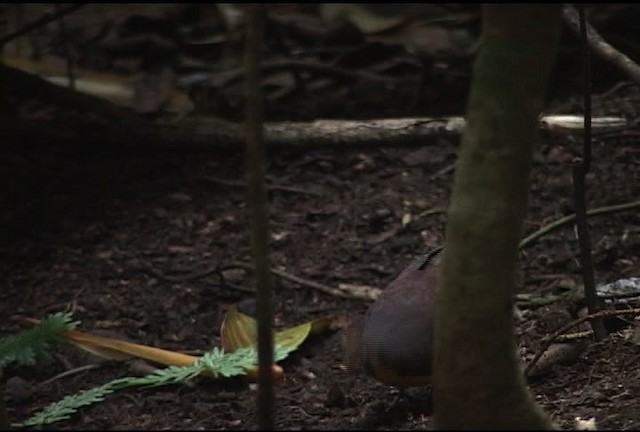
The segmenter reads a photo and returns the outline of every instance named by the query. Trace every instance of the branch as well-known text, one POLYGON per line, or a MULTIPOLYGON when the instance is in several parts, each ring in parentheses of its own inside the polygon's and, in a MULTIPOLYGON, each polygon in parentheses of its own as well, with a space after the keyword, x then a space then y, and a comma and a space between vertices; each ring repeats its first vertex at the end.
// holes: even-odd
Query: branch
POLYGON ((273 289, 269 268, 268 245, 268 208, 265 185, 265 148, 263 136, 263 96, 260 84, 260 68, 262 47, 264 38, 264 20, 265 10, 263 4, 253 4, 248 8, 244 57, 245 79, 245 131, 246 143, 245 164, 247 191, 247 205, 255 271, 257 323, 258 375, 257 406, 257 417, 258 429, 269 430, 274 428, 275 399, 273 378, 271 372, 273 365, 274 352, 272 299, 273 289))
MULTIPOLYGON (((587 40, 590 47, 596 55, 610 62, 619 68, 624 73, 635 82, 640 84, 640 67, 631 59, 617 50, 603 39, 591 25, 587 25, 587 40)), ((580 32, 578 13, 572 6, 566 5, 563 10, 563 16, 565 21, 573 32, 579 36, 580 32)))
POLYGON ((551 335, 546 338, 541 348, 531 361, 528 364, 525 370, 525 375, 529 375, 532 369, 552 343, 562 334, 574 327, 586 321, 606 317, 624 315, 631 315, 640 314, 640 308, 633 308, 635 309, 615 310, 605 310, 592 314, 586 315, 565 325, 551 335))
POLYGON ((39 19, 8 35, 0 38, 0 47, 3 47, 7 43, 36 29, 46 25, 66 15, 76 11, 85 6, 87 3, 76 3, 64 9, 60 9, 55 13, 49 13, 44 15, 39 19))
MULTIPOLYGON (((577 233, 584 286, 585 297, 589 314, 596 314, 600 309, 596 291, 594 270, 590 235, 586 212, 586 175, 591 165, 591 119, 592 115, 591 102, 591 69, 589 51, 587 44, 587 33, 584 7, 580 5, 580 25, 582 45, 583 69, 584 128, 583 141, 583 154, 581 158, 574 161, 572 175, 573 175, 574 197, 577 233)), ((594 332, 595 341, 601 341, 608 334, 601 318, 596 318, 590 323, 594 332)))
MULTIPOLYGON (((341 298, 367 300, 372 300, 372 296, 367 293, 362 294, 356 293, 349 293, 348 291, 330 287, 330 286, 299 277, 284 271, 271 268, 270 270, 273 274, 282 278, 306 287, 314 289, 327 294, 341 298)), ((252 265, 241 262, 234 262, 224 268, 238 267, 254 271, 256 270, 252 265)))
MULTIPOLYGON (((551 223, 531 234, 521 241, 519 247, 523 249, 529 246, 539 238, 547 234, 575 221, 576 217, 575 213, 557 220, 551 223)), ((586 211, 586 216, 595 216, 615 213, 623 211, 630 210, 640 207, 640 201, 636 201, 627 203, 597 208, 586 211)))
MULTIPOLYGON (((244 145, 243 131, 240 124, 217 118, 187 118, 167 124, 149 123, 138 117, 126 115, 127 109, 92 97, 103 104, 100 111, 116 121, 117 125, 97 119, 93 116, 80 115, 73 118, 73 122, 62 122, 58 120, 14 120, 0 128, 0 141, 11 142, 7 137, 18 135, 23 137, 23 141, 45 137, 49 140, 84 142, 113 147, 136 148, 150 147, 155 150, 172 151, 239 151, 244 145)), ((265 144, 270 148, 305 151, 314 148, 335 148, 355 150, 385 146, 405 147, 425 146, 436 142, 439 137, 459 138, 466 121, 461 117, 419 117, 364 120, 318 120, 310 122, 276 122, 264 124, 265 144)), ((600 130, 607 132, 625 130, 628 126, 620 126, 625 119, 608 117, 600 130), (611 121, 615 121, 616 126, 611 126, 611 121)), ((547 123, 557 116, 546 116, 541 119, 540 129, 548 129, 547 123)), ((572 131, 577 129, 564 126, 553 126, 554 130, 572 131)), ((75 93, 80 100, 91 96, 75 93)), ((63 91, 70 92, 67 88, 59 88, 63 91)), ((571 117, 582 120, 581 116, 571 117)))
MULTIPOLYGON (((7 82, 11 82, 14 88, 31 96, 81 112, 71 123, 57 120, 13 120, 0 128, 0 139, 20 135, 28 142, 30 137, 41 138, 44 133, 48 139, 84 141, 105 145, 130 147, 153 146, 154 150, 231 150, 236 151, 245 145, 244 133, 240 124, 213 117, 189 117, 166 124, 154 123, 145 120, 130 109, 97 97, 75 91, 50 83, 38 76, 10 66, 0 64, 7 82), (88 111, 100 116, 87 116, 88 111), (99 117, 103 117, 115 123, 108 122, 99 117)), ((459 137, 467 123, 462 116, 361 120, 318 120, 311 122, 276 122, 264 124, 264 141, 270 147, 298 148, 306 150, 313 147, 330 147, 358 149, 365 147, 388 146, 423 146, 443 136, 459 137)), ((554 134, 563 134, 583 131, 583 117, 574 115, 549 115, 540 118, 539 128, 554 134)), ((594 133, 608 133, 630 129, 629 123, 622 117, 602 117, 593 119, 594 133)))

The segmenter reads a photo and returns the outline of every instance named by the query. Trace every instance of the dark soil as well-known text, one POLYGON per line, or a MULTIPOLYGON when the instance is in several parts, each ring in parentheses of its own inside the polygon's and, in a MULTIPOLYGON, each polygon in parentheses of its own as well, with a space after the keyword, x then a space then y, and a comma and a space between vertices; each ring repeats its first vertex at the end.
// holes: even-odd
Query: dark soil
MULTIPOLYGON (((194 280, 189 275, 236 262, 251 262, 243 177, 243 154, 131 152, 97 149, 82 151, 89 143, 52 143, 26 151, 2 153, 2 181, 11 205, 7 208, 0 252, 0 269, 4 287, 1 293, 4 335, 26 328, 11 316, 43 317, 52 312, 71 311, 84 330, 178 351, 207 350, 220 345, 219 328, 227 307, 251 296, 252 273, 244 271, 227 272, 225 282, 215 273, 194 280)), ((270 256, 272 266, 287 273, 331 286, 345 283, 383 287, 417 254, 442 243, 447 213, 437 211, 401 228, 403 217, 448 206, 458 142, 451 137, 416 148, 375 148, 355 151, 318 149, 301 152, 280 151, 268 153, 270 256)), ((423 392, 408 401, 398 397, 398 392, 367 377, 347 375, 341 367, 340 331, 312 338, 282 363, 287 379, 276 390, 276 427, 282 429, 433 429, 433 420, 423 392)), ((538 403, 563 427, 573 427, 574 417, 595 418, 600 428, 640 429, 640 349, 632 316, 601 342, 583 341, 584 349, 573 362, 555 365, 528 384, 538 403)), ((245 429, 256 427, 256 391, 242 379, 217 381, 199 379, 187 385, 117 392, 57 426, 66 429, 245 429)), ((529 361, 542 345, 542 338, 575 318, 582 281, 577 242, 571 225, 541 238, 521 253, 521 289, 517 303, 522 313, 517 323, 517 335, 524 362, 529 361)), ((56 349, 53 362, 34 368, 10 368, 5 373, 6 401, 11 421, 21 421, 61 397, 136 373, 126 363, 102 362, 72 347, 56 349), (89 364, 97 366, 64 376, 58 374, 89 364)), ((582 150, 578 137, 544 138, 536 149, 529 206, 524 228, 528 234, 572 212, 571 160, 582 150)), ((590 209, 637 200, 640 195, 640 163, 637 139, 614 136, 595 140, 587 198, 590 209)), ((598 284, 636 276, 640 267, 640 216, 637 210, 590 218, 591 239, 598 284)), ((341 299, 276 277, 275 321, 279 329, 320 317, 351 318, 366 311, 366 301, 341 299)), ((640 91, 632 85, 596 100, 596 111, 634 117, 640 91)), ((568 112, 581 102, 577 93, 568 98, 552 97, 551 111, 568 112)), ((379 117, 392 115, 381 106, 379 117)), ((300 119, 293 107, 289 119, 300 119)), ((321 106, 320 94, 310 102, 321 106)), ((338 104, 332 116, 341 118, 338 104)), ((381 103, 376 96, 369 108, 381 103)))

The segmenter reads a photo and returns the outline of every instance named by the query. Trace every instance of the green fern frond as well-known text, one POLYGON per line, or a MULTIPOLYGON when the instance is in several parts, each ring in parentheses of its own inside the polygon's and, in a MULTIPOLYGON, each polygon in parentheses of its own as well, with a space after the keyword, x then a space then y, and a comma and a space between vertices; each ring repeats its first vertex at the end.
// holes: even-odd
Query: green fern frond
POLYGON ((198 376, 201 372, 202 368, 195 363, 188 366, 170 366, 162 369, 158 369, 152 373, 140 378, 131 378, 131 382, 127 382, 122 388, 137 386, 149 386, 154 387, 182 383, 186 382, 198 376))
POLYGON ((114 392, 117 388, 119 383, 127 380, 130 378, 124 378, 112 381, 102 386, 80 392, 74 395, 69 395, 57 402, 51 404, 24 422, 19 424, 11 425, 15 427, 24 427, 49 424, 64 420, 69 419, 72 414, 76 413, 79 408, 97 403, 103 401, 106 395, 114 392))
POLYGON ((73 329, 78 323, 72 320, 71 314, 67 313, 54 313, 43 319, 39 325, 14 335, 10 335, 0 339, 0 370, 10 363, 16 363, 20 365, 34 365, 39 359, 49 359, 48 350, 50 343, 61 341, 61 334, 65 331, 73 329))
POLYGON ((198 362, 203 369, 207 369, 216 376, 230 377, 244 374, 249 370, 255 368, 257 364, 257 354, 254 348, 240 348, 231 353, 225 353, 222 349, 216 348, 212 351, 204 355, 198 362))
MULTIPOLYGON (((210 371, 216 377, 221 376, 228 377, 245 374, 249 370, 255 368, 257 364, 257 354, 255 348, 251 347, 238 349, 232 353, 226 353, 221 349, 216 347, 191 365, 182 367, 173 366, 157 370, 143 377, 129 377, 117 379, 99 387, 68 396, 48 406, 24 422, 12 425, 16 427, 21 427, 50 424, 67 419, 81 407, 88 406, 103 401, 105 396, 119 390, 134 387, 155 387, 181 383, 191 380, 206 370, 210 371)), ((276 347, 276 359, 285 357, 290 350, 276 347)))
MULTIPOLYGON (((12 425, 16 427, 22 427, 51 424, 68 418, 82 407, 87 406, 103 401, 106 396, 118 390, 134 387, 156 387, 187 382, 207 370, 216 377, 220 376, 229 377, 245 374, 249 370, 255 368, 257 364, 257 351, 252 347, 238 349, 232 353, 226 353, 221 349, 216 347, 192 364, 184 367, 172 366, 157 370, 143 377, 129 377, 117 379, 99 387, 68 396, 48 406, 24 422, 12 425)), ((291 349, 276 345, 275 354, 275 361, 279 361, 287 356, 291 349)))

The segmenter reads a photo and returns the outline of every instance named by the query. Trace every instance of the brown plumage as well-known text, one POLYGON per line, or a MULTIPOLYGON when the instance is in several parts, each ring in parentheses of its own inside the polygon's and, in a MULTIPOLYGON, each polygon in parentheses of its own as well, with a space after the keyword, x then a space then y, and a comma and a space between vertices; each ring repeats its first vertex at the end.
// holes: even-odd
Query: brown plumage
POLYGON ((433 330, 435 291, 441 248, 437 248, 413 261, 397 278, 390 283, 360 321, 354 323, 343 334, 343 345, 347 370, 351 372, 365 371, 383 383, 404 388, 430 384, 432 365, 433 330))

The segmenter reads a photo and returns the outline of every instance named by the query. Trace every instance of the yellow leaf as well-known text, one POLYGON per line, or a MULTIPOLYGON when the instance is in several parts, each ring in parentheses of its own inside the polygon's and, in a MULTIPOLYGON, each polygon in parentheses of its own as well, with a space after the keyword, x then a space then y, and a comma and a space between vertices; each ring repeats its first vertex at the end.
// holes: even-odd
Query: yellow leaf
POLYGON ((232 305, 228 310, 221 326, 221 343, 225 351, 232 352, 239 348, 252 346, 256 347, 257 335, 257 327, 255 319, 238 311, 236 306, 232 305))
MULTIPOLYGON (((222 345, 225 350, 230 352, 242 347, 256 346, 257 342, 257 324, 254 318, 239 311, 234 304, 228 310, 221 327, 221 335, 222 345)), ((306 339, 311 334, 316 334, 321 333, 327 330, 331 320, 327 318, 319 318, 279 332, 274 332, 274 342, 276 346, 285 347, 289 352, 297 349, 306 339)))
POLYGON ((278 346, 285 347, 288 351, 292 351, 298 348, 301 343, 304 342, 309 334, 312 326, 311 321, 297 326, 284 330, 275 334, 274 339, 274 343, 278 346))

